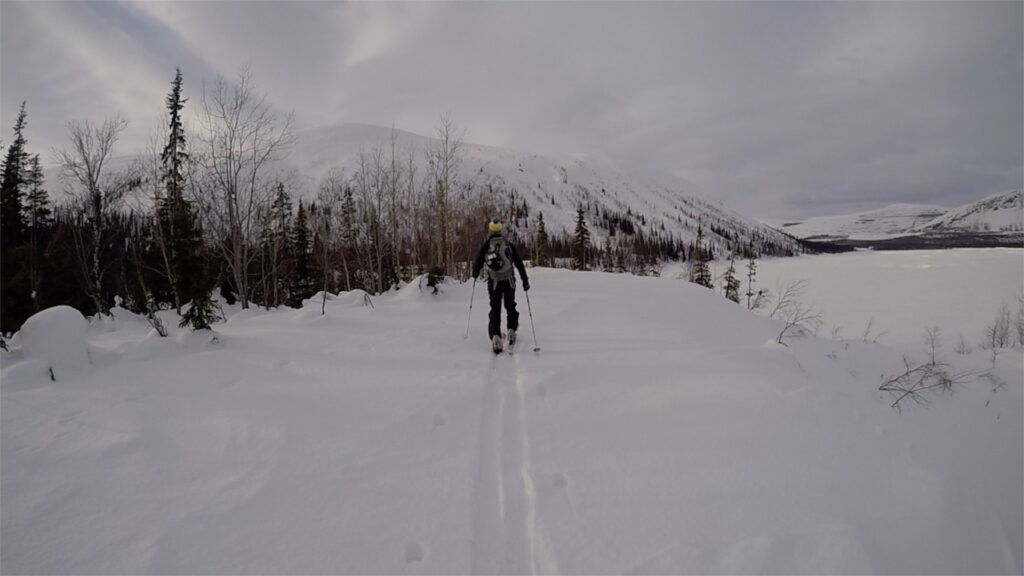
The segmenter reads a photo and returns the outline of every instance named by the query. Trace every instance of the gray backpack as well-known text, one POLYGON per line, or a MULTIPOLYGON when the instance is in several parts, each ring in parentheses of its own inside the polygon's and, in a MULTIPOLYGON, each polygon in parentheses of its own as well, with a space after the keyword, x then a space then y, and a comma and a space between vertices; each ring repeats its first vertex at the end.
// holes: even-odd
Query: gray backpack
POLYGON ((506 240, 503 236, 497 236, 489 239, 489 243, 488 250, 485 257, 485 265, 489 278, 495 281, 510 280, 514 274, 513 263, 509 246, 506 240))

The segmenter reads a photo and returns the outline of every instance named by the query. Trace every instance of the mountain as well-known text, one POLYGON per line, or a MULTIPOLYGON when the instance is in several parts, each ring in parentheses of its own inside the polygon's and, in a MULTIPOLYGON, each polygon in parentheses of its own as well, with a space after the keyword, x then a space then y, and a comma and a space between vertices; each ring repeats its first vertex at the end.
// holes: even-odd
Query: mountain
POLYGON ((981 200, 950 210, 924 226, 922 230, 941 232, 961 231, 982 232, 1019 232, 1024 229, 1024 194, 1020 190, 991 195, 981 200))
MULTIPOLYGON (((717 255, 725 255, 731 248, 753 245, 757 252, 775 255, 790 255, 802 250, 795 239, 694 193, 690 184, 674 175, 624 170, 598 161, 565 155, 559 156, 544 155, 464 142, 461 150, 457 178, 468 186, 467 194, 484 193, 493 197, 501 215, 515 215, 514 228, 529 233, 535 225, 537 213, 542 211, 549 234, 573 234, 577 206, 584 205, 594 241, 600 245, 608 245, 612 236, 642 233, 648 236, 670 237, 686 245, 695 240, 699 224, 717 255)), ((390 140, 394 137, 398 157, 405 159, 410 152, 419 176, 427 174, 427 153, 438 141, 432 138, 404 131, 362 124, 339 124, 296 133, 295 145, 284 163, 304 180, 303 188, 312 196, 323 178, 333 169, 343 169, 349 177, 358 170, 360 152, 371 154, 377 146, 390 158, 390 140)))
POLYGON ((778 227, 794 237, 820 245, 839 245, 849 247, 903 248, 985 246, 1020 246, 1024 240, 1024 200, 1020 189, 988 196, 980 200, 952 209, 926 205, 896 204, 875 210, 853 214, 810 218, 804 221, 783 223, 778 227))
POLYGON ((855 240, 874 240, 902 236, 942 216, 948 210, 938 206, 910 204, 894 204, 880 209, 845 215, 816 217, 798 222, 789 222, 782 224, 781 229, 799 239, 818 240, 850 239, 855 240))

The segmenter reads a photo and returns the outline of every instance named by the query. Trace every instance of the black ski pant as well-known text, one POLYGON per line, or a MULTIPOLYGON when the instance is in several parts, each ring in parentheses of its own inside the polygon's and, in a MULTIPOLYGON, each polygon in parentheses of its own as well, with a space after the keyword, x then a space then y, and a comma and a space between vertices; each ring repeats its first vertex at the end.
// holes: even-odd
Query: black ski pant
POLYGON ((488 290, 490 306, 488 332, 489 338, 501 334, 501 307, 503 301, 507 316, 507 329, 517 331, 519 322, 519 314, 516 309, 515 294, 515 279, 496 281, 488 280, 488 290))

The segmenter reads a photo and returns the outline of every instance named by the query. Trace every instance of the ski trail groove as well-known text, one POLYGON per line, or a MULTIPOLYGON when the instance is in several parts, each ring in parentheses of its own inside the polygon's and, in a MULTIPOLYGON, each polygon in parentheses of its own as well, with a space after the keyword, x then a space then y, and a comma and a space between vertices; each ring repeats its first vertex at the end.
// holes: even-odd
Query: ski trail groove
POLYGON ((502 519, 504 515, 503 504, 503 488, 498 455, 501 443, 502 396, 499 384, 494 376, 497 364, 497 356, 491 360, 489 369, 484 373, 483 382, 484 391, 482 404, 480 425, 481 433, 478 470, 473 494, 473 529, 471 574, 497 574, 500 567, 494 560, 501 557, 503 533, 502 519))
POLYGON ((505 361, 494 362, 484 381, 485 390, 482 404, 479 466, 473 502, 473 543, 471 572, 478 574, 532 574, 557 572, 547 541, 541 537, 537 521, 536 492, 530 465, 530 451, 524 389, 526 374, 517 357, 512 356, 512 370, 505 361))

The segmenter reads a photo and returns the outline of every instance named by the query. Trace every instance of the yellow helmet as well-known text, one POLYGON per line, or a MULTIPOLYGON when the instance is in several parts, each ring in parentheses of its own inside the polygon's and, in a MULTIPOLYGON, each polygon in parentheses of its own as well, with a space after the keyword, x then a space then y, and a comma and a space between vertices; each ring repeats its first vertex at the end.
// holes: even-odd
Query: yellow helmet
POLYGON ((503 227, 501 220, 496 217, 492 218, 488 224, 488 228, 489 232, 494 233, 499 233, 502 231, 503 227))

